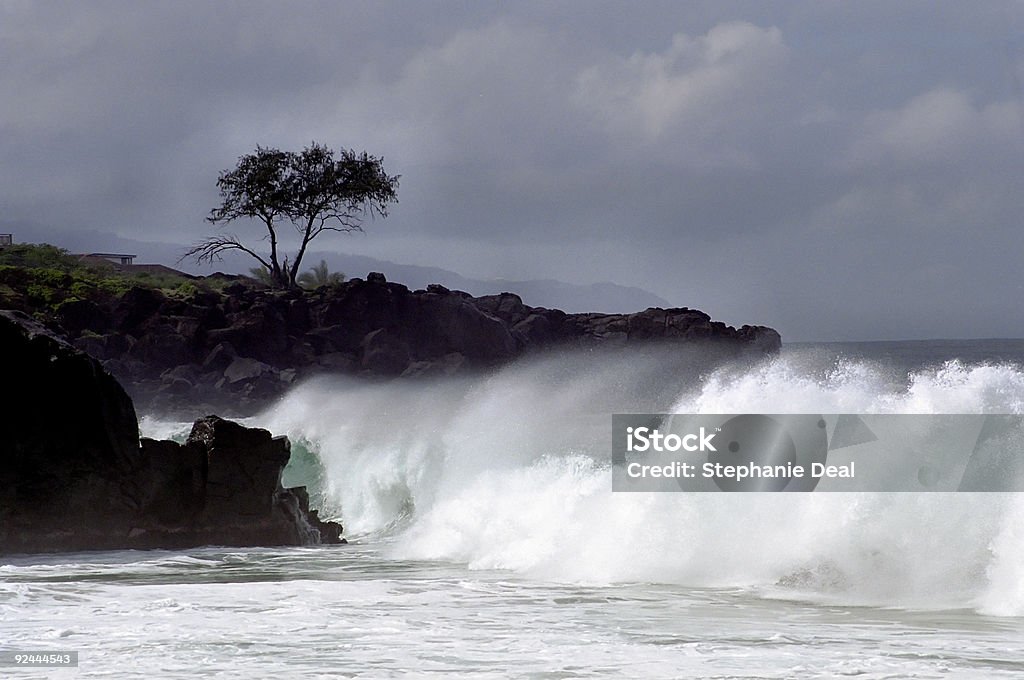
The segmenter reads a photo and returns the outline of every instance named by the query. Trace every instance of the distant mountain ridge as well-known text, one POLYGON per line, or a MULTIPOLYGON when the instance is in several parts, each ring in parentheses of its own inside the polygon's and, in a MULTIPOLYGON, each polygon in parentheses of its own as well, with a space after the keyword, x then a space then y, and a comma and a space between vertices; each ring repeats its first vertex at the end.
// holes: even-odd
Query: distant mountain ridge
MULTIPOLYGON (((389 280, 402 283, 412 289, 423 289, 434 283, 480 296, 511 292, 518 294, 525 302, 533 306, 561 309, 569 313, 588 312, 622 313, 639 311, 651 307, 672 308, 673 303, 647 290, 608 282, 577 284, 551 279, 527 280, 485 280, 466 277, 456 272, 437 267, 403 264, 361 255, 319 251, 307 253, 303 261, 310 267, 324 259, 332 271, 340 271, 350 278, 365 278, 369 272, 382 272, 389 280)), ((95 230, 57 230, 30 223, 1 223, 0 231, 14 233, 16 242, 49 243, 73 252, 121 252, 138 256, 137 264, 162 264, 195 274, 209 274, 217 270, 229 273, 247 273, 255 263, 252 259, 239 253, 226 255, 217 267, 199 266, 192 262, 176 262, 187 246, 177 244, 141 241, 95 230)))

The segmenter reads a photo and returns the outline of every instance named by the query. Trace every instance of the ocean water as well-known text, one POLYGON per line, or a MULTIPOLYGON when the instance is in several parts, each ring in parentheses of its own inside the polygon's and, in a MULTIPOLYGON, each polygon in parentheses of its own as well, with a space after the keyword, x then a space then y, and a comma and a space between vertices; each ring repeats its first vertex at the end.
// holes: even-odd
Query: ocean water
MULTIPOLYGON (((319 379, 301 385, 249 423, 292 437, 293 453, 285 483, 308 485, 323 514, 343 520, 351 545, 298 548, 83 553, 5 558, 0 564, 0 649, 79 652, 77 669, 0 669, 0 677, 170 678, 359 677, 702 678, 942 678, 1024 677, 1024 495, 995 493, 759 494, 612 494, 608 456, 612 412, 1024 413, 1024 340, 788 345, 778 358, 714 368, 699 353, 658 350, 628 355, 588 352, 535 357, 483 377, 405 384, 319 379)), ((148 415, 142 422, 147 436, 183 436, 189 426, 148 415)))

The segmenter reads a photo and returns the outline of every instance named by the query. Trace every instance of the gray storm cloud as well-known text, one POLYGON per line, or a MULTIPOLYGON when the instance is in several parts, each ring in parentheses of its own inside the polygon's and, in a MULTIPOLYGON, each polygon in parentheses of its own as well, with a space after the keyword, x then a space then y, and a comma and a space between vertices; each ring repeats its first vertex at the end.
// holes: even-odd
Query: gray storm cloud
POLYGON ((399 207, 363 237, 334 240, 330 247, 403 262, 446 267, 467 275, 614 282, 643 287, 679 305, 700 306, 727 322, 773 324, 792 339, 1024 336, 1024 318, 1014 307, 1024 287, 1017 262, 1022 251, 1024 109, 1022 98, 1024 11, 1018 3, 719 3, 401 3, 4 3, 0 5, 0 222, 12 230, 108 232, 144 241, 188 243, 208 230, 202 219, 215 202, 216 173, 258 144, 295 148, 314 140, 384 155, 389 171, 403 174, 399 207))

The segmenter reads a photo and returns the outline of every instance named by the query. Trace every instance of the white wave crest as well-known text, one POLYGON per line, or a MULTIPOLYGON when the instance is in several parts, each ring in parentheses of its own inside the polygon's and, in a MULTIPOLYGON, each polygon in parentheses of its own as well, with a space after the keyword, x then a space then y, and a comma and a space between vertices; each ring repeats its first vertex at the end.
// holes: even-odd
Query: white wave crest
POLYGON ((271 410, 254 420, 262 426, 304 440, 322 457, 327 483, 326 495, 352 535, 388 534, 398 558, 460 561, 479 569, 506 569, 537 578, 593 583, 666 582, 698 587, 750 587, 768 597, 797 597, 841 603, 918 607, 972 607, 993 615, 1023 615, 1024 607, 1024 502, 1009 494, 612 494, 608 467, 610 416, 613 412, 798 413, 1024 413, 1024 373, 1019 366, 949 362, 929 370, 903 374, 877 361, 824 359, 820 352, 791 352, 755 365, 725 367, 703 375, 698 355, 679 365, 655 353, 639 358, 563 355, 522 362, 481 378, 430 382, 369 384, 353 380, 323 379, 302 384, 271 410))

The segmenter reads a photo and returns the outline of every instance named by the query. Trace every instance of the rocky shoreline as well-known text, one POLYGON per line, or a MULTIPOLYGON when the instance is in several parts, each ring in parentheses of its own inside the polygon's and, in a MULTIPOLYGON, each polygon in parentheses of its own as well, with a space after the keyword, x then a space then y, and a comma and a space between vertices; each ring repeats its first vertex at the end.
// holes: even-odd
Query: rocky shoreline
POLYGON ((210 415, 196 422, 185 444, 140 438, 134 405, 123 388, 98 362, 21 313, 0 310, 0 346, 4 347, 6 407, 0 413, 6 455, 0 470, 0 554, 112 549, 185 548, 206 545, 248 546, 263 545, 300 545, 343 542, 340 524, 320 520, 303 487, 284 489, 279 481, 290 456, 289 440, 210 415))
POLYGON ((341 543, 342 526, 320 520, 303 487, 283 489, 280 478, 290 456, 289 440, 205 413, 250 414, 306 377, 327 373, 381 379, 415 380, 492 369, 532 353, 568 348, 637 351, 662 345, 698 350, 699 361, 709 366, 735 357, 759 357, 779 350, 779 333, 763 326, 730 327, 697 310, 652 308, 633 314, 576 314, 525 305, 515 293, 478 297, 434 285, 416 292, 372 273, 366 278, 310 290, 270 290, 236 280, 218 290, 206 286, 170 293, 138 285, 107 301, 79 299, 62 302, 53 317, 31 309, 0 311, 0 345, 5 349, 5 383, 9 406, 0 413, 7 455, 0 469, 0 554, 107 549, 185 548, 204 545, 254 546, 341 543), (135 404, 147 412, 199 418, 185 443, 140 438, 135 404), (35 312, 49 328, 23 312, 35 312))
POLYGON ((89 301, 63 304, 57 317, 61 328, 75 346, 101 361, 129 390, 141 409, 190 417, 215 410, 243 415, 252 413, 305 377, 323 373, 353 375, 371 379, 424 377, 459 374, 498 366, 530 353, 562 347, 620 347, 661 342, 714 345, 716 356, 777 352, 782 342, 776 330, 761 326, 730 327, 697 310, 652 308, 632 314, 576 314, 526 305, 515 293, 478 297, 436 285, 414 291, 373 272, 367 277, 308 291, 275 291, 234 282, 219 292, 198 289, 188 296, 168 296, 153 288, 134 287, 108 306, 89 301))

